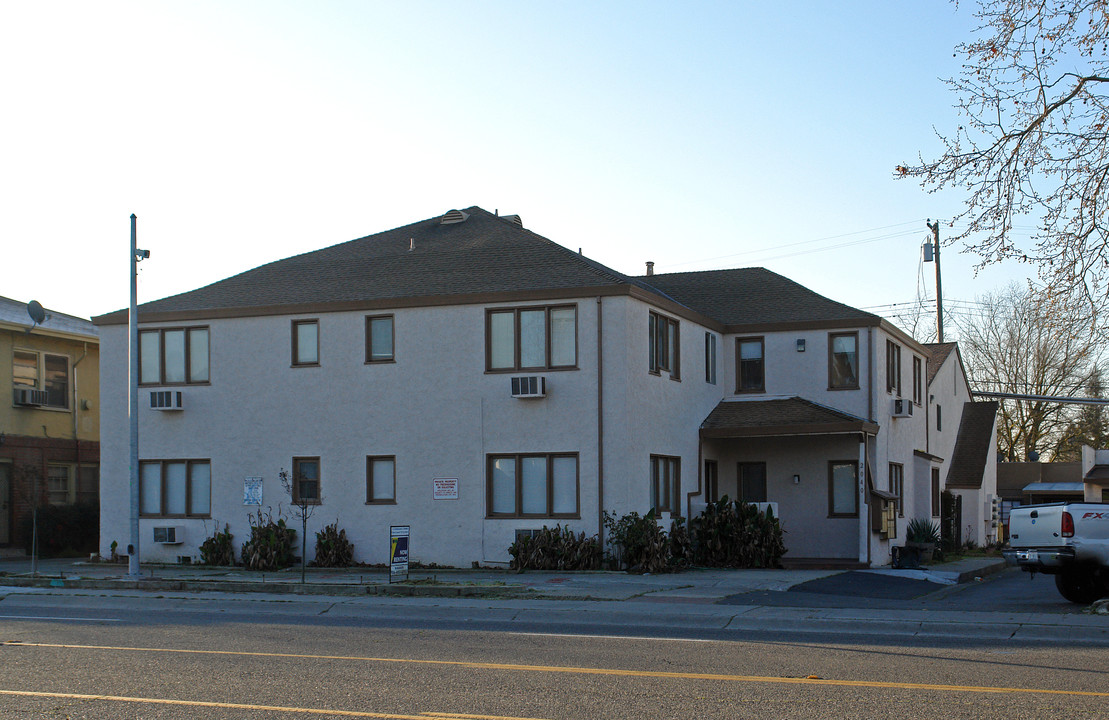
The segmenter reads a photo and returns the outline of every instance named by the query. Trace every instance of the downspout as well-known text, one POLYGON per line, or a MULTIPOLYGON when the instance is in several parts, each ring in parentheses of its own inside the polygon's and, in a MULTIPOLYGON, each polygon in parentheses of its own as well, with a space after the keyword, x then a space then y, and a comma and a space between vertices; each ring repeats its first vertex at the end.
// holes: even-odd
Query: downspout
POLYGON ((84 343, 82 356, 76 360, 73 364, 73 430, 75 446, 75 463, 76 465, 74 483, 76 487, 79 487, 80 481, 80 466, 81 462, 78 417, 79 408, 78 403, 77 367, 84 360, 87 355, 87 343, 84 343))
POLYGON ((858 555, 860 563, 866 563, 869 567, 869 523, 868 510, 869 506, 866 502, 867 439, 868 435, 865 431, 861 433, 859 448, 858 498, 859 508, 859 540, 858 555))
POLYGON ((596 301, 597 305, 597 347, 596 351, 597 361, 597 483, 598 505, 598 538, 600 549, 603 555, 604 549, 604 440, 603 407, 603 316, 602 296, 598 296, 596 301))

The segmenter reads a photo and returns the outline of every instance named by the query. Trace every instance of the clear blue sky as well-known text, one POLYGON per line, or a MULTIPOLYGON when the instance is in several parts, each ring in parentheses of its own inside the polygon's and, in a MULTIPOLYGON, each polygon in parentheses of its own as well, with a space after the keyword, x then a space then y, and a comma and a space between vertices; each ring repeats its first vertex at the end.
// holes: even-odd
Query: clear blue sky
MULTIPOLYGON (((0 294, 84 317, 127 306, 129 214, 139 216, 139 245, 152 251, 140 274, 140 302, 186 291, 278 258, 319 248, 472 205, 521 215, 526 227, 625 273, 641 274, 648 259, 662 272, 762 265, 848 304, 867 309, 933 295, 933 266, 919 264, 926 218, 950 218, 958 208, 957 194, 928 195, 912 182, 892 179, 892 167, 938 149, 931 127, 949 128, 956 121, 943 80, 959 71, 952 47, 974 29, 970 3, 916 2, 787 3, 695 2, 113 2, 5 2, 0 3, 0 89, 3 100, 0 221, 5 271, 0 294)), ((1024 271, 1020 266, 972 275, 973 260, 950 249, 943 254, 945 296, 969 301, 1024 271)))

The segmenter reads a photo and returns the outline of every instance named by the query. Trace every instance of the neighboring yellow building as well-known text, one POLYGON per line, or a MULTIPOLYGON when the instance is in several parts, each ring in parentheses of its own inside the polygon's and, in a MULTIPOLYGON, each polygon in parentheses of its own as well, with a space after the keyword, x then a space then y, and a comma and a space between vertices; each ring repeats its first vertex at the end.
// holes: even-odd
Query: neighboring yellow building
POLYGON ((34 322, 27 303, 0 297, 0 379, 7 392, 0 396, 0 547, 24 547, 37 488, 38 506, 86 503, 99 506, 99 342, 97 329, 90 321, 46 310, 41 324, 34 322))

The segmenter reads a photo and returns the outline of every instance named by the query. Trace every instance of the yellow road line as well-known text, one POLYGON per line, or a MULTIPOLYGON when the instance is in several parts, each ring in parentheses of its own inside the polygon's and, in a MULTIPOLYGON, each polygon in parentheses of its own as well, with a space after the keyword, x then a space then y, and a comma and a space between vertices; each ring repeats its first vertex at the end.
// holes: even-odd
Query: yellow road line
POLYGON ((535 718, 525 718, 428 712, 415 715, 312 708, 201 701, 177 700, 172 699, 48 692, 0 690, 0 695, 60 699, 125 702, 133 703, 244 710, 257 710, 262 711, 367 718, 376 718, 386 720, 431 720, 453 718, 468 720, 542 720, 535 718))
POLYGON ((729 682, 813 685, 891 689, 910 689, 988 693, 1016 693, 1100 697, 1109 697, 1109 692, 1012 687, 980 686, 856 680, 844 680, 810 677, 785 677, 676 672, 559 666, 530 665, 442 660, 261 652, 63 644, 4 641, 0 646, 50 648, 73 650, 89 650, 187 654, 370 662, 449 666, 474 669, 520 671, 627 677, 725 681, 729 682))

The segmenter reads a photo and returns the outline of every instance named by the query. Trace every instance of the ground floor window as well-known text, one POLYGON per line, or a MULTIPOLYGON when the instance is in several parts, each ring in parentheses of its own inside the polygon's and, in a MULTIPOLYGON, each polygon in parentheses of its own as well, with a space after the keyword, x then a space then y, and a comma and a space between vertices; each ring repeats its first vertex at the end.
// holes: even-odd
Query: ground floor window
POLYGON ((718 475, 718 463, 714 460, 706 460, 704 470, 704 482, 706 501, 711 503, 719 501, 718 475))
POLYGON ((739 495, 738 499, 745 503, 767 503, 766 472, 766 464, 762 462, 740 462, 737 467, 737 472, 739 495))
POLYGON ((148 517, 209 517, 211 509, 211 469, 209 460, 154 460, 140 462, 140 514, 148 517))
POLYGON ((940 498, 941 493, 940 488, 940 472, 939 468, 931 468, 931 515, 934 517, 939 517, 941 513, 940 498))
POLYGON ((529 517, 580 518, 579 497, 579 462, 577 453, 546 454, 492 454, 488 456, 487 473, 487 513, 489 517, 529 517))
POLYGON ((652 455, 650 459, 651 471, 651 505, 657 513, 668 512, 672 514, 680 514, 680 457, 652 455))
POLYGON ((897 513, 899 517, 904 517, 904 469, 903 465, 896 463, 889 463, 889 491, 897 496, 896 504, 897 508, 897 513))
POLYGON ((47 475, 47 500, 50 505, 63 505, 72 504, 75 500, 76 489, 70 467, 66 465, 49 465, 47 475))
POLYGON ((293 458, 292 499, 293 503, 317 504, 321 502, 321 492, 320 457, 300 457, 293 458))
POLYGON ((858 476, 858 463, 854 461, 831 461, 829 465, 829 517, 858 517, 858 493, 856 489, 858 476))

